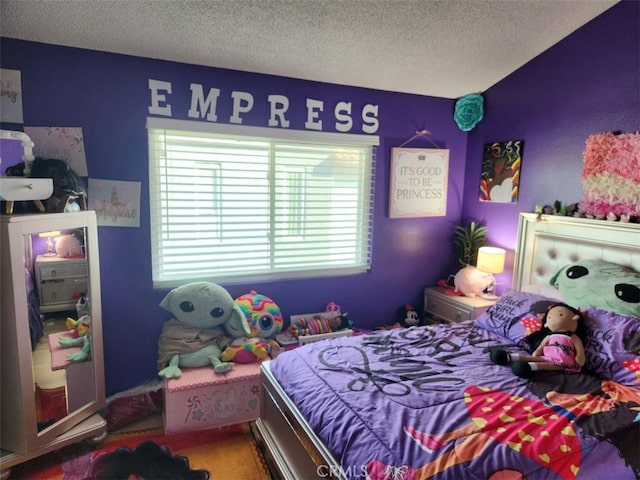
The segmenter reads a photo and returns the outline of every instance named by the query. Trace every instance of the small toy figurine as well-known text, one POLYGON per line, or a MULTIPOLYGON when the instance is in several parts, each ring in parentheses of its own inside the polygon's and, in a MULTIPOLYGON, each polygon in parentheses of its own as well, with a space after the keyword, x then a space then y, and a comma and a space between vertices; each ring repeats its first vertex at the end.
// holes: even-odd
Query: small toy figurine
POLYGON ((419 326, 422 322, 419 312, 410 304, 406 304, 398 308, 396 312, 396 321, 403 327, 419 326))
POLYGON ((561 370, 567 373, 579 373, 585 362, 585 353, 582 339, 585 328, 582 315, 579 310, 562 303, 558 303, 550 306, 544 317, 541 330, 533 333, 524 338, 524 343, 534 350, 531 355, 514 353, 510 353, 500 349, 492 351, 490 355, 492 362, 501 365, 511 364, 513 373, 522 378, 528 378, 534 370, 561 370))

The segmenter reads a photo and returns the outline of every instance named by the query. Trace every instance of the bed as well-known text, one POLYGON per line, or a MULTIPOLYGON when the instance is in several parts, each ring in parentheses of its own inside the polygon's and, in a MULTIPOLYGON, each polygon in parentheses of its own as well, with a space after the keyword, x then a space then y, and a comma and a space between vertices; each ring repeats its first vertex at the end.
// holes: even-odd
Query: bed
MULTIPOLYGON (((261 413, 255 427, 278 478, 295 479, 327 478, 410 479, 545 479, 640 478, 640 326, 637 275, 627 283, 615 280, 615 294, 632 313, 607 310, 600 305, 580 305, 589 332, 584 342, 587 361, 582 373, 536 372, 527 380, 514 375, 510 368, 492 362, 488 353, 497 348, 516 353, 525 353, 522 339, 534 329, 541 311, 566 296, 564 290, 549 285, 566 266, 591 261, 620 265, 627 273, 640 271, 640 224, 521 214, 515 256, 513 288, 504 293, 493 307, 475 321, 384 331, 314 343, 286 352, 261 366, 261 413)), ((590 294, 575 302, 590 302, 600 296, 590 294)))

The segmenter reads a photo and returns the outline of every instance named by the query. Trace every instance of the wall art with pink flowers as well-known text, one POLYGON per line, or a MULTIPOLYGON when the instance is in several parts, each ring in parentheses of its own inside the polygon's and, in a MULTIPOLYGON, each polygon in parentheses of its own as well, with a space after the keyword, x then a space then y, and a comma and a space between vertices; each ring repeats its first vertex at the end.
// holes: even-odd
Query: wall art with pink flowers
POLYGON ((589 217, 604 219, 628 221, 633 220, 637 221, 640 216, 640 133, 615 134, 610 132, 591 135, 586 140, 583 155, 584 162, 582 175, 583 189, 582 199, 580 203, 580 211, 589 217))

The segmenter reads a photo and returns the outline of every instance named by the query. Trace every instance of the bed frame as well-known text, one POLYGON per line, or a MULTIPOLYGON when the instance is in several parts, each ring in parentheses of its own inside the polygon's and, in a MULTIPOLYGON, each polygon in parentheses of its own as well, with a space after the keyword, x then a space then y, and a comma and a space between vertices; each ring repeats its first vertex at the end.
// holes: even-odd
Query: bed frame
POLYGON ((640 224, 603 221, 559 216, 543 216, 539 221, 535 214, 520 213, 518 240, 515 255, 514 265, 513 288, 519 290, 528 285, 548 285, 551 277, 566 264, 586 259, 601 259, 629 267, 636 271, 640 271, 640 224))
MULTIPOLYGON (((615 222, 544 215, 539 218, 534 214, 520 213, 513 280, 513 289, 520 289, 528 285, 547 285, 552 275, 565 265, 583 259, 601 259, 628 266, 640 272, 640 224, 615 222)), ((293 480, 317 478, 346 478, 345 472, 307 423, 305 419, 280 386, 270 370, 269 362, 263 362, 261 369, 260 417, 256 422, 257 435, 261 441, 278 478, 293 480)))

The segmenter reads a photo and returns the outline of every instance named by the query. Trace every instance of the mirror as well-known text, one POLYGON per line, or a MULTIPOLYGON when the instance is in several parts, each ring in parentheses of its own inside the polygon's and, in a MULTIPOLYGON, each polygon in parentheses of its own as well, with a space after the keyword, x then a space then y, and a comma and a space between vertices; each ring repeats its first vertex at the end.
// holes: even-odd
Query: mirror
POLYGON ((36 414, 36 425, 39 436, 75 411, 97 400, 95 385, 95 370, 91 353, 91 324, 88 268, 85 243, 86 227, 70 230, 51 230, 25 235, 25 283, 27 292, 36 414))
POLYGON ((8 307, 3 298, 3 322, 14 321, 17 338, 18 362, 11 362, 19 372, 26 434, 39 446, 53 441, 59 436, 104 407, 104 375, 102 343, 100 286, 96 219, 93 210, 79 212, 6 216, 9 240, 3 246, 10 259, 13 294, 11 298, 14 308, 8 307))

